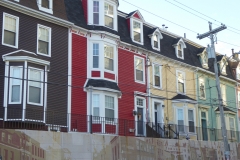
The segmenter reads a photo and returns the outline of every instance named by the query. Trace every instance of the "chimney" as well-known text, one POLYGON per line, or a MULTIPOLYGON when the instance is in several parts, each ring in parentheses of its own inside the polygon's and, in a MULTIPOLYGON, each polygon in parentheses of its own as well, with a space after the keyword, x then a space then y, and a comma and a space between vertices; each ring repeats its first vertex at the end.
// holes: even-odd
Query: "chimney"
POLYGON ((186 33, 184 33, 184 37, 186 40, 186 33))
POLYGON ((234 49, 230 49, 232 50, 232 55, 234 55, 234 49))
POLYGON ((165 30, 165 24, 162 25, 163 30, 165 30))
POLYGON ((165 29, 166 30, 169 28, 166 26, 165 29))

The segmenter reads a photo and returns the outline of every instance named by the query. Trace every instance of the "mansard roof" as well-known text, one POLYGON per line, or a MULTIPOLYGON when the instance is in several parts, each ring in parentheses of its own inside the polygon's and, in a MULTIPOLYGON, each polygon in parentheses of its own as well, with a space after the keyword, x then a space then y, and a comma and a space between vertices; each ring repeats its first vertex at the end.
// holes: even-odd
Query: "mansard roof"
MULTIPOLYGON (((202 47, 197 47, 191 44, 185 38, 178 36, 174 35, 166 31, 162 32, 161 33, 163 37, 161 40, 160 46, 161 50, 157 51, 152 48, 151 39, 148 34, 152 32, 157 28, 155 26, 151 27, 147 24, 144 23, 143 28, 143 33, 144 43, 145 44, 141 45, 132 41, 126 17, 133 15, 136 11, 127 14, 119 10, 118 19, 118 32, 103 26, 99 26, 87 25, 84 15, 82 4, 81 0, 71 0, 71 3, 68 3, 68 0, 65 0, 66 9, 67 13, 68 20, 78 26, 85 28, 89 30, 99 30, 108 32, 119 36, 121 41, 134 46, 162 55, 177 61, 182 62, 189 65, 201 68, 207 71, 214 73, 213 62, 208 60, 208 65, 209 69, 205 69, 203 68, 198 55, 201 52, 206 48, 202 47), (181 38, 185 42, 186 48, 184 48, 184 59, 177 58, 175 52, 175 48, 171 45, 178 43, 181 38)), ((231 72, 229 65, 226 68, 227 75, 222 75, 222 76, 235 80, 231 72)))

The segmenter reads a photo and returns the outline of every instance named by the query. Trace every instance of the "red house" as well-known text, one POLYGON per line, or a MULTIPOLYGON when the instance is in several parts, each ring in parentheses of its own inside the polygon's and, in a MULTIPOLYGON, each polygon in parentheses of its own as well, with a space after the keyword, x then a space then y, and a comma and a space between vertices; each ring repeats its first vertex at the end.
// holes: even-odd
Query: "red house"
POLYGON ((71 93, 71 107, 68 111, 71 121, 69 123, 71 131, 94 132, 127 135, 145 135, 146 130, 145 123, 147 120, 147 85, 146 54, 139 46, 144 45, 143 27, 144 19, 138 11, 133 12, 128 15, 122 14, 117 10, 118 6, 118 1, 114 0, 100 0, 96 1, 88 0, 73 0, 73 3, 65 3, 69 20, 75 24, 71 31, 72 35, 70 43, 72 44, 72 57, 68 57, 71 64, 71 85, 72 86, 68 93, 71 93))

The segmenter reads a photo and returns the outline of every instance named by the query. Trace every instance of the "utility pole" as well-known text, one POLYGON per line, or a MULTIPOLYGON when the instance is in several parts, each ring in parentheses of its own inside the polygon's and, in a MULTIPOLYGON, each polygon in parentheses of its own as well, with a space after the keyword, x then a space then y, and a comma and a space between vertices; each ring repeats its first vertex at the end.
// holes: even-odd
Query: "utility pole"
MULTIPOLYGON (((214 66, 216 82, 217 89, 219 102, 219 106, 221 122, 222 135, 224 144, 224 148, 225 152, 224 151, 225 159, 228 160, 229 160, 230 156, 230 150, 229 148, 227 135, 226 126, 224 115, 223 106, 223 102, 221 93, 220 82, 218 74, 218 69, 216 56, 214 44, 214 34, 223 30, 227 28, 226 26, 222 24, 221 26, 217 28, 212 30, 212 24, 213 23, 209 22, 209 29, 210 31, 203 34, 197 36, 197 38, 202 39, 206 37, 210 36, 211 44, 211 46, 209 50, 208 51, 208 58, 213 58, 214 60, 214 66)), ((215 36, 216 38, 216 35, 215 36)))

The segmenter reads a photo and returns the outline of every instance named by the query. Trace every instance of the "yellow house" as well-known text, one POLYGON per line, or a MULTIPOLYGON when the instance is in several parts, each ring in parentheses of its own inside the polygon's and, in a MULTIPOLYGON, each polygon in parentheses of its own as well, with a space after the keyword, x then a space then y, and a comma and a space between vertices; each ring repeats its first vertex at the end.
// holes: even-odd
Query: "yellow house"
POLYGON ((196 51, 200 48, 189 44, 188 44, 186 39, 173 37, 172 35, 162 34, 163 40, 162 38, 161 43, 160 54, 152 53, 148 53, 148 89, 149 87, 148 98, 149 96, 148 102, 149 110, 148 108, 149 121, 152 122, 153 128, 163 137, 177 138, 179 136, 180 139, 184 139, 188 137, 191 139, 197 139, 197 132, 196 127, 198 127, 198 115, 196 91, 196 68, 192 62, 191 57, 192 52, 188 51, 196 51))

